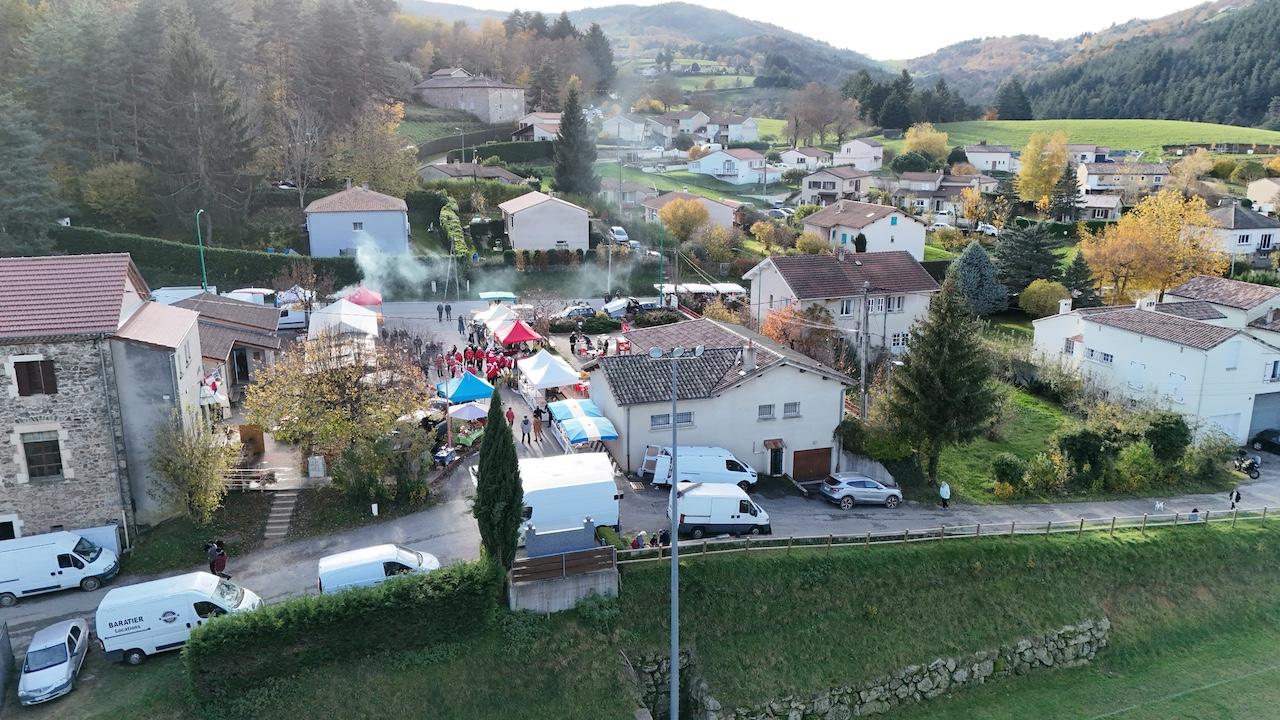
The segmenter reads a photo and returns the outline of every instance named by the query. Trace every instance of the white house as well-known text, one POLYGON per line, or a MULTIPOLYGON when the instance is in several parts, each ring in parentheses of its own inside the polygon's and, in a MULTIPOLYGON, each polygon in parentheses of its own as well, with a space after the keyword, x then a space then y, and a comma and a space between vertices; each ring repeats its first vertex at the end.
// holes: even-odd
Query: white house
POLYGON ((1208 214, 1217 223, 1212 232, 1221 251, 1234 255, 1272 252, 1280 241, 1280 221, 1233 203, 1212 209, 1208 214))
POLYGON ((1103 163, 1108 162, 1111 148, 1094 144, 1067 144, 1066 147, 1069 162, 1076 163, 1103 163))
POLYGON ((826 308, 839 327, 856 337, 863 327, 864 313, 862 305, 865 291, 868 340, 871 347, 884 348, 895 354, 906 350, 910 328, 927 313, 931 296, 939 290, 939 285, 909 253, 901 251, 856 253, 841 251, 831 255, 777 256, 766 258, 742 276, 751 282, 751 306, 762 323, 770 312, 790 305, 800 312, 816 305, 826 308))
POLYGON ((840 452, 832 434, 842 418, 844 390, 851 382, 847 376, 740 326, 701 319, 626 332, 634 354, 602 356, 592 374, 591 398, 619 431, 619 439, 605 444, 626 473, 638 471, 647 445, 669 446, 672 422, 678 426, 682 444, 722 447, 763 474, 786 474, 799 481, 820 479, 836 468, 840 452), (648 350, 655 347, 669 352, 675 346, 705 348, 701 357, 682 362, 677 415, 671 416, 670 365, 648 358, 648 350))
POLYGON ((1280 309, 1280 288, 1218 277, 1200 275, 1165 293, 1165 302, 1160 306, 1171 306, 1177 303, 1207 303, 1220 318, 1194 317, 1239 329, 1245 329, 1256 321, 1270 317, 1274 310, 1280 309))
POLYGON ((1083 195, 1080 200, 1081 219, 1093 221, 1114 221, 1119 219, 1123 209, 1123 198, 1120 194, 1100 193, 1083 195))
POLYGON ((365 248, 389 255, 407 255, 409 251, 409 224, 405 200, 356 186, 316 200, 306 207, 305 212, 311 255, 317 257, 330 257, 355 254, 358 248, 365 248))
POLYGON ((1082 163, 1077 166, 1077 181, 1082 194, 1102 193, 1119 193, 1129 198, 1157 192, 1165 186, 1169 171, 1168 165, 1163 163, 1108 163, 1082 163))
POLYGON ((1261 212, 1274 215, 1280 212, 1280 178, 1269 177, 1256 180, 1248 184, 1246 194, 1255 209, 1261 212))
POLYGON ((793 148, 783 151, 780 155, 781 162, 786 167, 794 169, 802 169, 813 171, 832 165, 833 155, 829 151, 813 147, 803 147, 801 148, 793 148))
POLYGON ((829 205, 839 200, 859 200, 863 198, 871 177, 870 173, 850 165, 824 168, 805 177, 800 184, 800 204, 829 205))
POLYGON ((862 170, 871 171, 881 169, 883 162, 884 149, 881 144, 868 138, 856 138, 842 144, 839 150, 834 157, 835 166, 850 165, 862 170))
POLYGON ((549 250, 553 249, 586 250, 588 246, 588 211, 576 205, 540 192, 534 191, 500 204, 499 209, 503 212, 504 227, 514 250, 549 250))
POLYGON ((1008 145, 992 145, 984 143, 964 146, 968 162, 979 170, 984 171, 1016 172, 1020 166, 1017 160, 1016 151, 1008 145))
POLYGON ((859 234, 865 237, 865 252, 905 251, 918 261, 922 261, 924 257, 925 235, 925 224, 896 207, 846 200, 840 200, 803 219, 803 229, 807 232, 813 232, 827 239, 834 247, 850 250, 856 250, 859 234))
POLYGON ((690 110, 688 111, 669 112, 659 117, 664 119, 675 120, 677 133, 698 134, 704 131, 710 119, 708 114, 702 111, 690 110))
POLYGON ((698 159, 689 162, 688 171, 693 173, 707 175, 734 185, 746 185, 778 182, 784 169, 768 165, 765 156, 758 152, 747 148, 735 148, 715 151, 698 159))
POLYGON ((751 143, 758 142, 759 138, 757 121, 753 118, 747 116, 729 114, 709 117, 705 123, 705 130, 700 133, 704 138, 710 142, 726 145, 733 143, 751 143))
POLYGON ((717 200, 680 191, 672 191, 642 201, 646 223, 661 223, 660 211, 669 203, 678 199, 683 200, 693 200, 698 202, 707 210, 709 224, 730 229, 734 228, 737 217, 737 213, 742 204, 731 201, 717 200))
POLYGON ((647 122, 645 116, 624 113, 605 119, 602 124, 601 137, 615 140, 620 143, 637 145, 646 141, 646 134, 647 122))
POLYGON ((561 121, 561 112, 533 112, 525 115, 517 121, 517 129, 511 136, 513 141, 554 141, 558 135, 561 121))

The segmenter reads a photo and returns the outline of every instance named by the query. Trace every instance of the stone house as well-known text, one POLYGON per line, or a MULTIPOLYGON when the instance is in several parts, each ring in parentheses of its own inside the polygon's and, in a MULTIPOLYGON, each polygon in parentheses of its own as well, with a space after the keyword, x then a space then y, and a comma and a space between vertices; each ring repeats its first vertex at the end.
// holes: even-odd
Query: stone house
POLYGON ((482 76, 472 74, 461 68, 444 68, 435 71, 426 79, 413 88, 424 103, 436 107, 463 111, 488 124, 512 124, 525 115, 525 88, 482 76))

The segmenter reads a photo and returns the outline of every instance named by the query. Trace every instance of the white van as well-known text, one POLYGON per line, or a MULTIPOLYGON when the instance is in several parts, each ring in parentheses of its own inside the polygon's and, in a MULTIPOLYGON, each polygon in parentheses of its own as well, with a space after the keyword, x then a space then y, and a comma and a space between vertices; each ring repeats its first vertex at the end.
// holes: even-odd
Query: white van
POLYGON ((530 525, 543 532, 582 527, 585 518, 591 518, 596 526, 609 526, 619 530, 619 502, 622 497, 614 477, 614 467, 607 453, 579 453, 538 458, 521 458, 519 464, 523 494, 523 521, 520 528, 521 543, 530 525))
POLYGON ((742 489, 733 485, 693 483, 680 483, 678 489, 679 535, 699 539, 709 535, 727 534, 740 535, 772 534, 769 514, 753 502, 742 489))
POLYGON ((114 552, 72 532, 55 532, 0 541, 0 607, 11 607, 21 597, 77 587, 87 591, 95 591, 119 572, 118 558, 114 552))
MULTIPOLYGON (((755 485, 758 480, 758 473, 749 465, 740 461, 729 451, 723 448, 704 446, 679 446, 677 469, 680 482, 716 483, 737 485, 745 490, 755 485)), ((671 449, 667 447, 649 446, 641 466, 642 476, 648 476, 655 485, 669 485, 671 481, 671 449)))
POLYGON ((256 594, 206 571, 186 574, 112 589, 104 596, 97 609, 95 627, 99 643, 110 661, 121 660, 131 665, 140 664, 148 655, 181 648, 194 629, 220 615, 251 611, 261 606, 262 601, 256 594))
POLYGON ((436 556, 393 544, 383 544, 330 555, 319 559, 317 587, 321 593, 335 593, 349 588, 374 586, 383 582, 389 578, 408 573, 424 573, 439 569, 441 565, 436 556))
POLYGON ((305 310, 279 307, 279 318, 277 326, 277 330, 300 329, 306 329, 308 322, 307 314, 305 310))

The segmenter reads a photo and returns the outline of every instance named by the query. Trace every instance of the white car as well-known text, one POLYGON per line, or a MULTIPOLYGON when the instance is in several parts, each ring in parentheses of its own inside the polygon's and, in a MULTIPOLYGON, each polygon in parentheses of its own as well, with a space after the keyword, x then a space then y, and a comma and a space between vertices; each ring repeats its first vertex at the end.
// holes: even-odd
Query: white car
POLYGON ((625 229, 620 226, 612 226, 611 230, 613 237, 613 243, 621 245, 625 245, 629 244, 629 237, 625 229))
POLYGON ((932 223, 929 227, 929 231, 934 231, 944 229, 950 229, 953 227, 949 222, 939 220, 932 223))
POLYGON ((999 235, 999 231, 995 226, 988 223, 978 223, 976 227, 976 232, 985 235, 994 237, 999 235))
POLYGON ((55 699, 71 692, 89 648, 90 636, 88 623, 82 619, 73 619, 60 622, 38 631, 33 637, 28 648, 18 684, 18 697, 22 705, 34 705, 55 699))

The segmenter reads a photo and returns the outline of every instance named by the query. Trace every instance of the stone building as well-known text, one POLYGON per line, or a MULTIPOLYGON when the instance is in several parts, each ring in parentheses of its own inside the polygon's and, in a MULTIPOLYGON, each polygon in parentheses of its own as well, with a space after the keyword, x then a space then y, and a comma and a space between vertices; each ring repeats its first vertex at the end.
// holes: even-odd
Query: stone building
POLYGON ((149 290, 127 253, 52 257, 0 259, 0 539, 116 522, 134 523, 141 502, 144 515, 157 509, 144 499, 146 470, 137 467, 131 486, 130 460, 149 463, 148 419, 171 413, 185 398, 198 397, 183 390, 187 380, 198 383, 199 343, 195 312, 149 304, 149 290), (137 366, 134 360, 150 351, 161 355, 147 358, 151 368, 137 366), (185 353, 193 355, 190 368, 182 362, 185 353), (126 428, 142 428, 130 438, 126 428))
POLYGON ((431 76, 413 88, 424 103, 435 107, 465 111, 487 124, 513 124, 525 115, 525 88, 482 76, 472 74, 461 68, 445 68, 433 72, 431 76))

